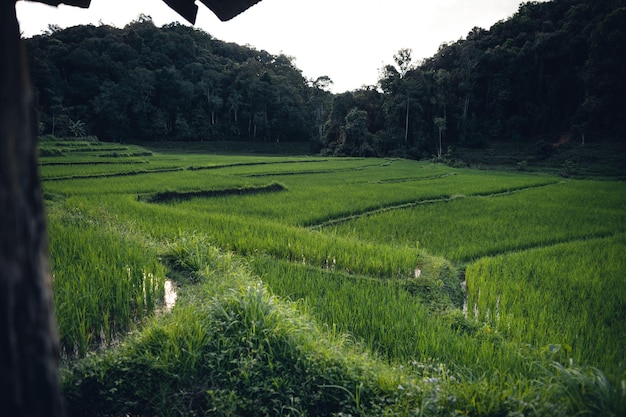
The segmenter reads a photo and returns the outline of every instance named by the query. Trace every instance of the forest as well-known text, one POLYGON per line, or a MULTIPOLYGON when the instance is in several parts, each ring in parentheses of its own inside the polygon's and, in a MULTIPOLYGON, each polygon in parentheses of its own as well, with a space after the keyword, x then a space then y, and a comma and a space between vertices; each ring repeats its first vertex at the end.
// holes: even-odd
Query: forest
POLYGON ((626 5, 623 0, 557 0, 523 3, 512 17, 494 24, 490 29, 474 28, 464 39, 442 44, 434 56, 416 62, 409 49, 400 49, 380 71, 375 84, 339 94, 330 93, 332 81, 327 75, 308 80, 296 66, 294 58, 221 41, 200 30, 175 23, 156 28, 149 16, 141 16, 121 29, 105 25, 64 28, 50 27, 47 33, 26 39, 36 100, 40 134, 61 137, 97 136, 100 140, 120 142, 173 141, 219 141, 308 142, 312 151, 334 156, 399 156, 412 158, 441 157, 452 147, 483 148, 493 143, 531 144, 570 141, 580 144, 597 139, 616 141, 626 130, 626 5))

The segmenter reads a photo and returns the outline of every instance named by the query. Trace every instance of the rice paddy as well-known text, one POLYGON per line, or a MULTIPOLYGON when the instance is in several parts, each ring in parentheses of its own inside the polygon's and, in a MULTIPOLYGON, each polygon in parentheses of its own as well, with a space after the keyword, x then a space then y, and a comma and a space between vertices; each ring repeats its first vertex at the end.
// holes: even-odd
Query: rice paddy
MULTIPOLYGON (((626 259, 626 189, 622 182, 564 179, 549 175, 456 169, 442 164, 394 159, 320 158, 303 155, 214 154, 162 146, 151 149, 96 142, 43 142, 40 167, 48 209, 56 310, 64 353, 69 357, 83 357, 88 351, 119 342, 131 329, 138 328, 163 304, 166 277, 181 281, 179 303, 186 306, 185 284, 227 273, 220 263, 204 261, 208 249, 248 266, 245 273, 258 278, 268 293, 292 304, 327 335, 342 335, 389 366, 418 381, 422 393, 437 388, 455 397, 454 401, 433 391, 420 399, 423 411, 427 400, 448 411, 460 410, 477 415, 498 415, 499 410, 527 413, 532 401, 553 401, 569 379, 584 387, 606 377, 609 400, 602 410, 625 410, 626 353, 623 342, 626 338, 626 281, 623 277, 626 259)), ((574 399, 561 409, 542 408, 536 415, 588 412, 596 397, 575 405, 574 399)))

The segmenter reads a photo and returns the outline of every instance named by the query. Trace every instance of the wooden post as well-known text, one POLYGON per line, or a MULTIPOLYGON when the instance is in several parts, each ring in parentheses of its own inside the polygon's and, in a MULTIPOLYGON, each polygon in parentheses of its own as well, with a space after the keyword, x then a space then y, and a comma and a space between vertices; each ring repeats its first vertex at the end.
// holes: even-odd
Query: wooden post
POLYGON ((28 75, 15 12, 15 1, 0 1, 0 50, 3 55, 0 61, 0 406, 6 416, 61 416, 63 412, 58 383, 58 342, 53 312, 44 210, 36 160, 35 132, 28 75))

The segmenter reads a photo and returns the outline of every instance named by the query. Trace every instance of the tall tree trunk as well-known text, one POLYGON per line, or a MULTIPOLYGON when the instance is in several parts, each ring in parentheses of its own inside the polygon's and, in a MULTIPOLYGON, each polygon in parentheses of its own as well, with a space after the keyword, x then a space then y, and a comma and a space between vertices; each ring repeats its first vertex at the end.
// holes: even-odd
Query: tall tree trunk
POLYGON ((408 92, 406 98, 407 98, 406 105, 406 109, 405 128, 405 144, 409 143, 408 142, 409 119, 409 110, 410 98, 408 92))
POLYGON ((316 121, 318 129, 318 138, 321 143, 323 140, 323 123, 324 123, 323 119, 324 109, 323 103, 324 102, 320 103, 316 109, 316 121))
POLYGON ((460 135, 460 141, 461 143, 465 142, 466 138, 467 126, 468 111, 470 102, 470 98, 468 93, 467 95, 466 93, 464 101, 462 114, 461 118, 460 135))
POLYGON ((36 161, 35 132, 32 112, 31 93, 15 10, 15 1, 0 1, 0 50, 3 56, 0 62, 0 405, 4 416, 62 416, 63 412, 58 382, 58 343, 53 311, 43 203, 36 161))
POLYGON ((439 128, 439 133, 438 138, 439 136, 438 153, 438 158, 441 158, 442 154, 442 130, 443 129, 439 128))

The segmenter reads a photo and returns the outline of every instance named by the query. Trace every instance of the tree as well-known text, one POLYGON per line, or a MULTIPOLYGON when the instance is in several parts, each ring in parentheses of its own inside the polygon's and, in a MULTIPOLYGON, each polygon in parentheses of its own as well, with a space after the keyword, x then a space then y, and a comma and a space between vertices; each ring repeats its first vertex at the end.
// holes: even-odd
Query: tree
POLYGON ((337 147, 342 141, 343 129, 348 112, 356 106, 356 101, 352 92, 345 92, 334 96, 329 114, 324 126, 323 137, 323 145, 322 154, 334 154, 337 147))
POLYGON ((580 124, 574 124, 572 127, 572 131, 575 133, 579 134, 581 138, 581 147, 584 147, 585 143, 585 141, 586 131, 588 127, 588 123, 584 122, 580 124))
POLYGON ((371 152, 371 147, 369 140, 370 134, 367 127, 368 115, 366 111, 357 108, 353 108, 346 114, 345 122, 336 151, 337 156, 370 156, 371 152))
POLYGON ((420 115, 423 109, 420 98, 424 88, 424 75, 422 70, 415 66, 412 60, 410 49, 401 49, 394 56, 395 65, 385 65, 379 77, 379 85, 385 96, 383 107, 387 120, 386 132, 390 136, 395 138, 398 143, 396 147, 407 151, 415 146, 419 139, 419 132, 422 126, 420 115))
POLYGON ((199 87, 203 91, 210 114, 210 124, 214 126, 217 122, 217 115, 224 103, 224 101, 221 96, 222 74, 215 70, 209 70, 204 73, 202 82, 200 80, 199 87))
POLYGON ((326 115, 325 108, 330 96, 329 90, 333 82, 328 76, 321 76, 316 79, 309 81, 312 89, 310 103, 313 109, 317 131, 317 138, 321 144, 323 140, 323 128, 326 115))
POLYGON ((76 121, 70 119, 68 128, 75 138, 76 137, 84 137, 86 133, 85 127, 85 123, 80 120, 76 120, 76 121))
POLYGON ((442 158, 442 139, 443 133, 446 129, 446 122, 447 122, 445 117, 437 117, 434 119, 434 123, 438 130, 438 158, 442 158))
POLYGON ((0 153, 2 160, 0 164, 0 398, 4 414, 14 416, 59 416, 63 413, 59 390, 57 372, 59 350, 51 298, 51 288, 41 187, 37 173, 34 122, 29 95, 30 89, 13 1, 5 1, 0 3, 0 49, 4 55, 0 68, 0 153))
POLYGON ((408 72, 413 68, 412 59, 411 55, 412 53, 411 49, 401 49, 393 57, 396 64, 399 70, 400 79, 404 81, 404 87, 406 99, 405 135, 404 138, 406 144, 408 143, 409 123, 410 101, 410 89, 409 82, 406 77, 408 72))
POLYGON ((69 135, 67 117, 85 122, 89 132, 104 140, 185 140, 228 139, 241 136, 241 132, 248 132, 247 139, 272 140, 306 140, 318 136, 333 94, 323 89, 330 85, 330 79, 321 76, 314 87, 307 82, 291 57, 278 55, 216 40, 207 33, 178 24, 170 24, 158 29, 149 19, 141 18, 122 29, 108 27, 78 26, 58 31, 46 36, 36 36, 26 40, 33 66, 36 83, 40 88, 36 105, 40 119, 61 134, 69 135), (313 107, 318 111, 317 125, 313 107))

